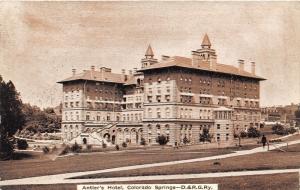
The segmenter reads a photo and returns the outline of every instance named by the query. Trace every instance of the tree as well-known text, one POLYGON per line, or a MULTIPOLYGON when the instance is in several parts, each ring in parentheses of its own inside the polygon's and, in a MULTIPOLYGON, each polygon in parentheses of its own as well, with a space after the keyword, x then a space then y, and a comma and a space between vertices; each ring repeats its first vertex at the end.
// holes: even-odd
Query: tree
POLYGON ((29 104, 23 104, 22 109, 23 112, 25 116, 25 120, 24 129, 22 130, 27 130, 34 133, 45 133, 45 132, 49 133, 58 132, 60 127, 61 119, 61 118, 56 115, 53 109, 54 108, 47 108, 43 110, 36 106, 33 106, 29 104))
POLYGON ((24 123, 24 116, 22 112, 22 102, 19 94, 16 90, 14 84, 10 81, 6 83, 2 78, 0 75, 0 115, 1 119, 0 124, 0 158, 4 158, 7 159, 11 157, 13 152, 13 142, 14 138, 13 136, 18 130, 22 129, 22 127, 24 123))
POLYGON ((247 132, 247 136, 250 138, 255 138, 260 137, 261 134, 260 133, 256 128, 252 127, 250 127, 247 132))
POLYGON ((159 135, 161 136, 158 136, 156 140, 157 142, 158 143, 163 146, 164 144, 165 146, 168 142, 169 141, 167 137, 163 135, 159 135))

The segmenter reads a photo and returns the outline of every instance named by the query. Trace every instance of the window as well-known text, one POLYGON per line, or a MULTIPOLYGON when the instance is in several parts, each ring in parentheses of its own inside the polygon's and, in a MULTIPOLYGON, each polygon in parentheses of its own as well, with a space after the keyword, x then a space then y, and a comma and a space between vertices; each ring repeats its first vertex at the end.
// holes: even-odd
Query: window
POLYGON ((160 108, 157 108, 157 118, 161 118, 161 115, 160 108))
POLYGON ((166 78, 168 85, 170 82, 170 77, 168 75, 167 80, 166 78))
POLYGON ((157 89, 157 93, 160 94, 161 94, 161 90, 159 86, 157 89))
POLYGON ((86 120, 90 120, 90 116, 88 115, 86 115, 86 120))
POLYGON ((161 102, 161 97, 162 96, 158 95, 156 97, 157 102, 161 102))
POLYGON ((217 124, 217 129, 220 129, 220 124, 217 124))
POLYGON ((229 130, 229 124, 226 124, 226 130, 229 130))
POLYGON ((169 118, 170 116, 170 108, 167 107, 165 111, 166 111, 166 118, 169 118))
POLYGON ((169 93, 170 93, 170 87, 168 87, 170 86, 166 87, 166 92, 169 93))
POLYGON ((161 78, 158 78, 157 81, 159 83, 161 83, 161 78))
POLYGON ((170 102, 170 95, 165 95, 165 100, 168 102, 170 102))
POLYGON ((151 134, 152 132, 152 127, 149 123, 148 128, 148 133, 151 134))
POLYGON ((151 118, 152 118, 152 109, 150 108, 148 108, 148 117, 151 118))

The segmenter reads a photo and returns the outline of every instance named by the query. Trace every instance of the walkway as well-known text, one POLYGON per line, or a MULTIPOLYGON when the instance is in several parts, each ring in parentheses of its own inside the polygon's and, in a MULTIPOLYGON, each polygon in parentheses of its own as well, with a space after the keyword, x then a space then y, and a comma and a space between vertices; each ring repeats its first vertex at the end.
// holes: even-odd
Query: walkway
MULTIPOLYGON (((210 177, 208 176, 215 177, 236 176, 243 175, 253 175, 266 174, 263 172, 274 172, 276 173, 299 172, 299 169, 281 170, 248 171, 233 172, 198 174, 189 174, 171 175, 149 176, 125 177, 111 178, 89 179, 67 179, 69 178, 81 176, 101 173, 121 171, 128 170, 148 168, 159 166, 166 166, 171 165, 188 163, 226 158, 245 155, 253 154, 267 151, 267 148, 258 147, 250 150, 236 151, 238 152, 227 154, 201 158, 191 159, 185 160, 164 162, 158 163, 137 165, 121 167, 101 170, 90 171, 69 173, 52 175, 25 178, 0 181, 0 186, 14 185, 37 184, 53 184, 76 183, 101 182, 124 181, 148 180, 167 179, 180 179, 193 178, 210 177)), ((275 146, 270 147, 270 150, 276 149, 276 147, 283 147, 286 146, 286 143, 280 143, 275 146)), ((288 145, 299 144, 300 140, 290 141, 288 145)))

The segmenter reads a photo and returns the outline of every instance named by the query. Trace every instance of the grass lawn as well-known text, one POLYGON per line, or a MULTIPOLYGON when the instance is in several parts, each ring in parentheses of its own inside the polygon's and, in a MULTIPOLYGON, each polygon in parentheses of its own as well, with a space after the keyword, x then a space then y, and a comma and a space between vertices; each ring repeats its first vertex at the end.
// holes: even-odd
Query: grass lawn
MULTIPOLYGON (((299 189, 299 177, 298 173, 290 173, 286 174, 277 174, 267 175, 249 176, 233 177, 196 179, 169 180, 149 181, 136 181, 117 183, 115 184, 139 184, 137 183, 148 184, 193 184, 215 183, 219 184, 219 189, 222 190, 283 190, 294 190, 299 189)), ((71 184, 60 184, 58 185, 34 185, 16 186, 2 187, 3 190, 75 190, 77 185, 71 184)))
POLYGON ((217 160, 221 165, 214 165, 215 160, 189 163, 172 165, 173 166, 162 166, 143 169, 138 169, 123 171, 102 173, 77 177, 78 178, 91 178, 114 177, 137 176, 159 175, 176 174, 188 174, 199 173, 220 172, 235 171, 248 170, 256 170, 277 169, 300 168, 300 145, 293 145, 288 148, 287 152, 283 152, 276 150, 268 152, 254 154, 242 156, 227 158, 221 160, 217 160))
POLYGON ((161 150, 141 150, 133 152, 98 153, 94 154, 77 155, 59 158, 53 161, 45 156, 41 153, 38 154, 29 152, 26 154, 34 154, 34 156, 29 156, 26 159, 18 160, 0 161, 0 176, 3 180, 36 176, 74 172, 105 169, 133 165, 179 160, 197 158, 210 156, 230 153, 238 148, 212 149, 206 150, 188 147, 188 149, 183 148, 176 150, 168 148, 161 150))

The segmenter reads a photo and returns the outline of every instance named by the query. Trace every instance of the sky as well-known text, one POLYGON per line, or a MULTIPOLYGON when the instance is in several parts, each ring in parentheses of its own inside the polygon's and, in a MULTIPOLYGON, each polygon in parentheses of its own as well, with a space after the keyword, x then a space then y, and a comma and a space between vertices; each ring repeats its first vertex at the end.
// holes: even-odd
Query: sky
POLYGON ((58 105, 62 98, 62 86, 55 82, 71 76, 73 67, 79 72, 93 65, 98 69, 102 66, 111 67, 114 72, 120 72, 123 68, 127 70, 141 66, 140 61, 144 56, 147 46, 151 44, 156 58, 160 59, 162 55, 191 57, 191 51, 200 48, 203 36, 207 33, 218 57, 218 63, 238 66, 237 59, 245 59, 245 68, 250 71, 250 61, 256 61, 256 74, 267 79, 261 83, 261 106, 282 105, 300 102, 300 2, 294 2, 0 2, 0 75, 7 81, 11 79, 20 93, 23 102, 44 107, 58 105))

